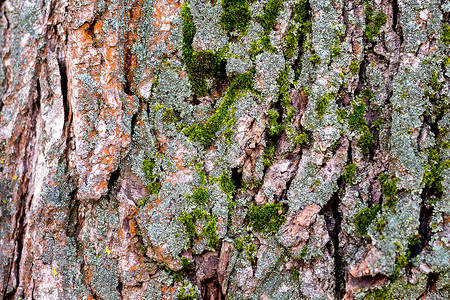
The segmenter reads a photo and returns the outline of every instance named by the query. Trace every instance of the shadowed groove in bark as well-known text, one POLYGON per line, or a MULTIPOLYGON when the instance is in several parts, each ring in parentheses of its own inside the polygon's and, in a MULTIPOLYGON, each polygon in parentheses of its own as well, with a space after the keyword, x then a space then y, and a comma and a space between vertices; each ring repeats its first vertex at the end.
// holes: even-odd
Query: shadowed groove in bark
POLYGON ((341 187, 342 189, 344 184, 341 176, 338 180, 337 184, 339 188, 337 192, 335 192, 327 203, 322 209, 320 213, 324 216, 327 230, 331 240, 327 245, 329 249, 330 253, 333 256, 334 262, 335 290, 334 288, 335 295, 335 299, 342 299, 345 292, 345 272, 343 266, 339 248, 339 234, 341 230, 342 217, 339 211, 339 205, 340 201, 339 196, 339 191, 341 187))
MULTIPOLYGON (((6 299, 14 299, 21 296, 16 294, 18 285, 20 284, 20 269, 19 271, 22 256, 24 237, 25 233, 27 208, 32 199, 32 194, 33 189, 30 185, 32 181, 31 169, 34 153, 33 153, 37 127, 36 125, 39 113, 40 113, 41 97, 41 88, 39 79, 36 79, 35 87, 36 89, 36 95, 30 100, 32 101, 28 111, 29 122, 30 126, 23 129, 25 131, 19 134, 16 145, 16 153, 22 157, 22 166, 23 170, 20 178, 17 179, 17 184, 20 184, 18 195, 18 202, 19 206, 16 211, 15 220, 16 221, 13 234, 12 235, 15 242, 13 261, 11 263, 10 268, 9 277, 14 276, 16 284, 9 293, 6 293, 8 286, 6 286, 4 293, 6 299), (22 156, 20 154, 20 144, 24 144, 22 156)), ((40 66, 38 63, 35 70, 39 70, 40 66)))

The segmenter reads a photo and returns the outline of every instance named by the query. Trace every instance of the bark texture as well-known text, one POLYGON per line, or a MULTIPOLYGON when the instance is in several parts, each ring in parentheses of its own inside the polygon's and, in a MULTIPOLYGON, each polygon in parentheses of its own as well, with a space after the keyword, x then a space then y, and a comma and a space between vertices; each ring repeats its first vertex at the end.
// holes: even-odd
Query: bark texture
POLYGON ((0 0, 0 299, 436 299, 450 299, 450 95, 450 2, 443 0, 186 0, 15 0, 0 0))

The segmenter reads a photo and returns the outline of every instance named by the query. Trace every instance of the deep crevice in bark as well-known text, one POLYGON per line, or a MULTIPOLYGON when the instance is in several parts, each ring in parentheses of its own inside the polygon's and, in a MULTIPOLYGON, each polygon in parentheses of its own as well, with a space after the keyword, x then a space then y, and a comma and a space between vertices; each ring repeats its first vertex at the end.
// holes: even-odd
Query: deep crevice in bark
POLYGON ((123 288, 123 284, 119 276, 119 282, 116 289, 117 289, 117 291, 119 294, 120 299, 123 299, 123 293, 122 295, 123 288))
MULTIPOLYGON (((294 62, 293 67, 294 72, 297 74, 301 73, 299 72, 302 67, 302 57, 305 52, 303 48, 303 45, 305 41, 305 36, 306 35, 302 34, 299 37, 297 47, 298 45, 298 54, 294 62)), ((306 12, 307 10, 308 20, 311 20, 311 7, 309 1, 306 1, 305 6, 306 12)))
MULTIPOLYGON (((10 293, 6 293, 8 286, 5 287, 5 299, 16 299, 17 288, 20 284, 20 264, 22 257, 23 246, 26 224, 27 201, 30 196, 30 203, 32 200, 32 195, 28 194, 34 189, 30 188, 31 172, 28 167, 32 164, 34 145, 36 134, 36 124, 40 110, 41 90, 39 79, 36 79, 36 96, 30 106, 29 117, 29 122, 30 126, 24 129, 26 132, 19 135, 16 152, 21 154, 20 148, 20 144, 24 144, 23 148, 22 161, 23 167, 21 178, 16 181, 20 184, 18 191, 19 206, 17 209, 15 217, 16 222, 13 234, 13 240, 15 240, 14 257, 12 263, 11 261, 9 276, 15 276, 16 285, 10 293)), ((35 69, 38 70, 39 66, 35 69)))
POLYGON ((69 120, 69 116, 70 110, 68 98, 68 82, 67 71, 65 61, 64 52, 59 50, 57 59, 60 75, 61 80, 60 84, 63 101, 64 111, 64 120, 66 124, 69 120))
POLYGON ((335 299, 342 299, 345 293, 345 274, 341 256, 339 250, 339 234, 341 230, 342 217, 339 211, 339 205, 340 201, 339 196, 339 189, 343 186, 343 182, 342 178, 339 178, 337 183, 339 188, 337 192, 335 192, 327 203, 322 209, 320 213, 324 216, 328 233, 332 241, 328 243, 329 251, 333 254, 334 262, 335 290, 335 299))

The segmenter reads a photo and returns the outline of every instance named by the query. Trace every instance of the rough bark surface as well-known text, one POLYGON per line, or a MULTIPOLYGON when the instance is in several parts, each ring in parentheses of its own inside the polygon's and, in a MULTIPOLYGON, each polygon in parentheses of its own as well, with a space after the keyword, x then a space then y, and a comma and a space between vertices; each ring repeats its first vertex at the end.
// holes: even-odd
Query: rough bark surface
POLYGON ((450 299, 450 98, 450 2, 443 0, 236 0, 43 0, 0 0, 0 299, 450 299))

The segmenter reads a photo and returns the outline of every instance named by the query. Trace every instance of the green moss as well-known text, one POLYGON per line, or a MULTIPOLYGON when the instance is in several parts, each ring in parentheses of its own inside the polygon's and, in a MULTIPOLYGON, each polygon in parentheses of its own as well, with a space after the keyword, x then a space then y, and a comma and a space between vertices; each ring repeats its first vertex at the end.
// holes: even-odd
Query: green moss
POLYGON ((149 183, 149 185, 147 187, 149 194, 159 194, 159 192, 161 188, 161 184, 158 182, 151 182, 153 183, 149 183))
POLYGON ((310 62, 315 66, 319 65, 321 63, 321 59, 319 55, 312 55, 310 58, 310 62))
POLYGON ((251 240, 251 239, 250 235, 246 235, 244 236, 240 236, 242 237, 238 238, 234 241, 235 243, 236 250, 240 252, 241 251, 243 251, 245 244, 250 242, 251 240))
POLYGON ((179 217, 179 219, 183 224, 185 227, 186 233, 189 239, 188 245, 186 246, 190 247, 194 239, 198 237, 198 236, 195 224, 195 217, 190 214, 186 212, 183 212, 179 217))
POLYGON ((144 197, 146 198, 143 198, 138 202, 137 207, 139 207, 139 208, 145 205, 147 200, 148 200, 148 197, 144 197))
POLYGON ((341 46, 336 46, 338 47, 332 47, 332 57, 336 57, 336 56, 340 55, 341 51, 341 46))
POLYGON ((164 106, 160 104, 159 104, 154 107, 154 111, 156 112, 163 108, 164 108, 164 106))
POLYGON ((181 262, 182 270, 188 270, 192 268, 193 264, 194 263, 187 258, 183 257, 181 257, 181 262))
POLYGON ((280 116, 279 113, 275 110, 270 110, 267 112, 268 118, 268 134, 273 137, 274 136, 278 136, 281 132, 283 128, 283 126, 277 122, 280 116))
POLYGON ((293 275, 294 279, 298 281, 300 278, 300 274, 299 272, 295 266, 291 266, 291 274, 293 275))
POLYGON ((183 287, 179 288, 179 292, 177 298, 179 300, 194 300, 198 299, 198 298, 192 286, 192 285, 186 283, 183 287))
POLYGON ((377 219, 375 229, 375 231, 380 232, 382 232, 384 230, 386 223, 384 219, 377 219))
POLYGON ((394 297, 391 292, 391 290, 387 287, 382 287, 384 288, 377 289, 368 294, 364 297, 364 299, 371 300, 386 300, 397 299, 397 297, 394 297))
POLYGON ((197 187, 199 188, 195 188, 192 195, 187 198, 193 199, 195 203, 200 205, 205 204, 208 202, 208 192, 206 188, 204 187, 197 187))
POLYGON ((384 195, 386 200, 385 203, 385 207, 389 209, 391 207, 396 204, 397 198, 398 189, 396 185, 400 180, 401 179, 395 178, 389 179, 389 177, 387 174, 383 173, 384 174, 380 174, 379 178, 383 195, 384 195))
POLYGON ((330 93, 327 93, 326 95, 318 99, 316 105, 316 111, 319 117, 319 118, 323 118, 324 115, 330 101, 334 99, 334 94, 330 93))
POLYGON ((221 128, 224 123, 229 117, 228 110, 234 102, 239 94, 240 91, 253 91, 253 72, 249 72, 247 73, 239 74, 232 80, 231 84, 218 108, 210 118, 203 124, 197 124, 193 126, 184 128, 184 133, 189 137, 191 141, 200 141, 205 147, 211 144, 215 137, 216 132, 221 128))
POLYGON ((447 46, 449 46, 450 44, 450 26, 446 23, 442 23, 442 32, 441 39, 443 43, 447 46))
POLYGON ((272 145, 264 150, 263 157, 263 162, 264 166, 271 166, 273 163, 273 159, 275 151, 275 145, 272 145))
POLYGON ((143 161, 143 170, 146 175, 147 178, 150 179, 154 179, 158 176, 154 174, 153 173, 153 169, 155 168, 156 164, 152 159, 148 158, 143 161))
MULTIPOLYGON (((445 68, 449 67, 450 65, 450 57, 448 56, 446 56, 444 57, 442 62, 445 68)), ((450 41, 449 42, 450 44, 450 41)))
POLYGON ((301 252, 298 257, 298 259, 299 261, 303 261, 305 259, 308 252, 307 246, 304 246, 301 251, 301 252))
POLYGON ((256 245, 255 245, 252 243, 249 243, 245 249, 245 253, 249 256, 247 256, 248 260, 252 262, 252 263, 256 263, 256 255, 255 255, 257 251, 256 245))
POLYGON ((223 12, 220 19, 220 24, 225 31, 229 33, 236 29, 243 35, 245 35, 251 18, 251 13, 249 9, 249 3, 252 1, 244 0, 222 0, 223 12))
POLYGON ((415 234, 411 235, 408 239, 408 245, 416 245, 420 244, 421 240, 420 241, 421 235, 419 234, 415 234))
POLYGON ((294 139, 294 143, 295 145, 299 145, 308 144, 311 138, 309 134, 307 132, 301 131, 302 132, 297 132, 295 137, 294 139))
POLYGON ((269 203, 263 206, 256 206, 252 204, 249 210, 249 214, 248 214, 251 225, 254 231, 261 232, 274 233, 278 232, 279 228, 285 221, 286 210, 281 203, 273 204, 274 203, 269 203))
POLYGON ((375 218, 377 214, 380 210, 380 206, 378 205, 373 205, 372 207, 366 208, 362 210, 355 216, 354 221, 355 228, 357 232, 363 236, 367 236, 367 229, 372 222, 375 218))
POLYGON ((236 188, 234 183, 232 179, 225 173, 227 172, 223 172, 219 179, 219 185, 221 189, 224 193, 228 195, 232 195, 236 192, 236 188))
POLYGON ((364 89, 362 92, 362 96, 366 98, 366 99, 370 99, 374 98, 374 93, 369 89, 364 89))
POLYGON ((373 136, 370 132, 369 128, 366 125, 362 127, 363 134, 362 132, 362 134, 358 140, 357 142, 357 146, 361 149, 364 155, 370 154, 369 153, 373 146, 374 140, 373 136))
POLYGON ((450 159, 446 159, 441 165, 441 169, 445 169, 450 168, 450 159))
POLYGON ((386 22, 386 16, 380 11, 377 13, 375 17, 373 17, 373 12, 372 6, 368 3, 365 4, 366 8, 366 25, 365 34, 368 41, 368 42, 372 42, 374 37, 378 36, 380 32, 381 28, 386 22))
POLYGON ((215 250, 219 250, 221 245, 219 238, 216 232, 216 223, 217 223, 216 219, 212 216, 211 216, 207 219, 209 219, 207 226, 203 229, 202 234, 202 235, 206 235, 209 239, 208 241, 208 245, 215 250))
POLYGON ((354 60, 353 59, 350 65, 350 70, 353 75, 356 75, 359 71, 359 65, 358 61, 354 60))
POLYGON ((351 183, 354 176, 357 168, 356 163, 354 163, 347 165, 345 168, 345 170, 342 176, 344 180, 348 183, 351 183))
MULTIPOLYGON (((293 9, 293 23, 291 20, 286 36, 285 42, 286 46, 285 53, 286 58, 290 58, 295 53, 295 49, 298 44, 307 40, 307 34, 311 32, 311 18, 309 12, 309 0, 300 0, 294 4, 293 9)), ((304 48, 301 44, 300 46, 304 48)))
POLYGON ((286 32, 285 45, 286 43, 285 54, 286 58, 288 58, 292 57, 295 52, 295 47, 297 46, 299 37, 298 36, 298 32, 295 25, 291 24, 288 29, 287 34, 286 32))
POLYGON ((441 166, 439 154, 438 149, 434 148, 430 149, 427 149, 428 162, 425 167, 425 170, 423 178, 423 183, 425 184, 425 188, 429 190, 432 194, 437 196, 443 192, 443 187, 442 183, 443 179, 441 175, 441 166))
POLYGON ((365 124, 366 126, 366 121, 364 120, 365 110, 365 106, 364 102, 360 101, 359 102, 359 103, 354 102, 352 105, 353 110, 348 119, 349 120, 349 124, 350 130, 356 130, 363 127, 365 124))
POLYGON ((430 85, 434 91, 438 91, 442 89, 442 87, 439 81, 437 74, 438 73, 434 70, 430 80, 429 86, 430 85))
POLYGON ((263 16, 257 16, 256 18, 259 23, 260 23, 264 30, 264 34, 267 36, 276 24, 276 19, 282 7, 283 0, 269 0, 266 4, 263 12, 263 16))
POLYGON ((173 123, 177 121, 177 118, 175 117, 173 109, 166 109, 162 116, 164 122, 169 123, 173 123))
POLYGON ((184 2, 181 9, 181 14, 183 21, 183 57, 194 94, 198 96, 204 96, 207 92, 207 86, 206 77, 218 77, 225 68, 225 60, 223 57, 223 50, 215 52, 209 50, 196 52, 192 49, 192 44, 196 31, 191 12, 189 6, 184 2))
POLYGON ((263 15, 255 16, 256 20, 260 23, 263 28, 263 31, 260 35, 260 39, 252 43, 250 51, 250 55, 253 60, 258 54, 259 54, 266 50, 273 52, 275 52, 277 49, 272 46, 269 35, 271 31, 276 24, 276 19, 282 7, 283 0, 269 0, 266 4, 263 11, 263 15))
POLYGON ((159 177, 157 176, 159 175, 153 174, 154 167, 155 169, 156 163, 150 158, 148 158, 143 161, 143 170, 150 182, 147 187, 149 194, 158 194, 161 187, 160 183, 155 180, 159 177))

